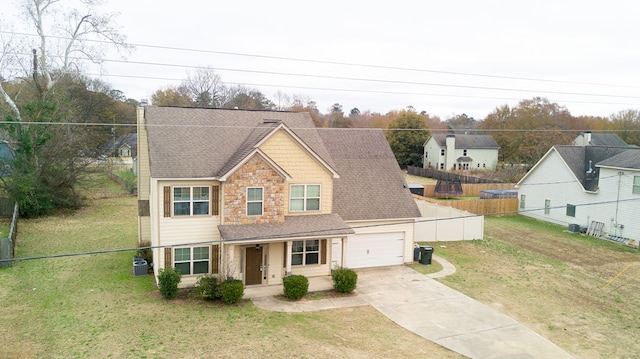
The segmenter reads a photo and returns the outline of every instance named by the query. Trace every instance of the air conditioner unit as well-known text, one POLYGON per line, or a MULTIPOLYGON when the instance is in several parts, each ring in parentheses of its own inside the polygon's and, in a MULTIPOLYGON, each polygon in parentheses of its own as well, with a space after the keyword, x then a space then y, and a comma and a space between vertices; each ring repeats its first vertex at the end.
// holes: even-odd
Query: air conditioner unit
POLYGON ((580 225, 578 224, 569 224, 568 227, 568 231, 572 233, 579 233, 580 231, 580 225))

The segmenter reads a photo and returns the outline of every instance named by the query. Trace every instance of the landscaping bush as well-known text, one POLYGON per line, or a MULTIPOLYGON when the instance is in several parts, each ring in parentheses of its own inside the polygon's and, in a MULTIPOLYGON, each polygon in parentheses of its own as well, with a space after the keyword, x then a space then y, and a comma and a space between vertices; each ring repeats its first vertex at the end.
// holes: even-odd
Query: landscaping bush
POLYGON ((166 299, 173 299, 177 297, 178 293, 178 285, 181 280, 181 275, 180 271, 172 267, 168 267, 161 270, 158 276, 159 288, 160 294, 166 299))
POLYGON ((240 300, 244 294, 244 286, 241 280, 233 279, 222 281, 219 287, 222 302, 226 304, 234 304, 240 301, 240 300))
POLYGON ((221 298, 221 286, 218 276, 213 276, 207 275, 199 278, 196 284, 196 289, 198 293, 203 299, 208 300, 216 300, 221 298))
POLYGON ((290 299, 297 300, 301 298, 308 293, 309 280, 305 276, 301 275, 292 275, 284 278, 283 277, 284 296, 290 299))
POLYGON ((358 278, 357 274, 354 270, 342 267, 338 267, 332 271, 332 277, 334 288, 337 292, 348 293, 352 292, 356 287, 358 278))

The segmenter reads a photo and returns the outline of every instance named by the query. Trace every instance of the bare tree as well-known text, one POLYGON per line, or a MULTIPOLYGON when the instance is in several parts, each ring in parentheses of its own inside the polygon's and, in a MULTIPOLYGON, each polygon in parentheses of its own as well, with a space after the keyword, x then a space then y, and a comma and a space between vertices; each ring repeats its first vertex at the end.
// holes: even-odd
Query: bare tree
POLYGON ((187 79, 183 82, 182 86, 186 88, 196 107, 210 108, 211 107, 220 107, 223 103, 225 88, 223 83, 220 77, 212 67, 199 67, 192 73, 188 72, 187 79))
MULTIPOLYGON (((99 13, 98 8, 102 1, 98 0, 23 0, 20 5, 28 23, 37 33, 37 49, 33 49, 33 59, 27 58, 26 62, 32 62, 33 66, 30 72, 41 97, 54 88, 56 84, 63 76, 80 71, 83 62, 101 63, 108 44, 112 45, 119 50, 127 50, 131 48, 126 44, 124 36, 119 33, 115 25, 115 13, 99 13)), ((29 43, 28 40, 15 35, 5 43, 3 38, 2 58, 0 71, 5 74, 10 64, 25 63, 24 51, 14 51, 21 44, 29 43)), ((0 83, 0 94, 3 100, 10 108, 18 122, 22 118, 16 100, 7 93, 3 83, 0 83)), ((11 81, 11 76, 4 80, 11 81)))

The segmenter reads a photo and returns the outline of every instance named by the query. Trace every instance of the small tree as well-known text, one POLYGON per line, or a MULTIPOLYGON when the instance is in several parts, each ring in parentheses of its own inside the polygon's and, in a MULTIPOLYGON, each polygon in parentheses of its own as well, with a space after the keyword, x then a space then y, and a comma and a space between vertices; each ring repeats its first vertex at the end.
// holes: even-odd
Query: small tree
POLYGON ((173 267, 166 267, 160 271, 160 274, 158 275, 159 289, 161 295, 166 299, 173 299, 177 297, 178 293, 178 285, 181 280, 181 272, 173 267))

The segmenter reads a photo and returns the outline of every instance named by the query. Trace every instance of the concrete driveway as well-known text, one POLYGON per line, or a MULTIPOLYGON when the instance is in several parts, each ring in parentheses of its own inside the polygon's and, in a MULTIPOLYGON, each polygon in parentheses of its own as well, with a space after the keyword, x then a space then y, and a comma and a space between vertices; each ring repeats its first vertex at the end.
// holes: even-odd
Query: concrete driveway
MULTIPOLYGON (((471 358, 571 358, 573 357, 551 342, 504 314, 491 307, 470 298, 430 278, 404 266, 358 270, 358 285, 356 291, 357 295, 351 297, 292 302, 280 301, 271 296, 261 296, 249 291, 249 295, 257 307, 267 310, 291 312, 321 310, 349 306, 370 305, 399 325, 425 338, 471 358)), ((310 291, 331 289, 330 279, 310 280, 310 291)), ((277 294, 282 294, 282 286, 277 294)))

